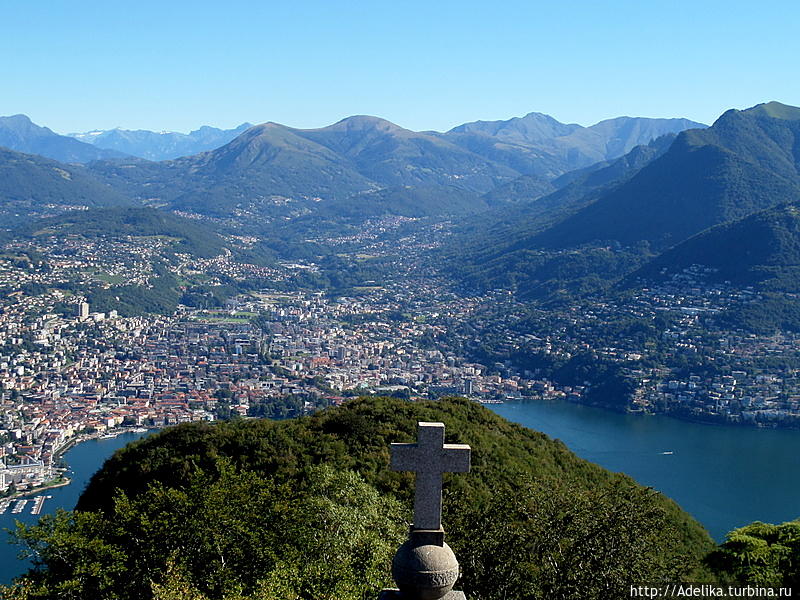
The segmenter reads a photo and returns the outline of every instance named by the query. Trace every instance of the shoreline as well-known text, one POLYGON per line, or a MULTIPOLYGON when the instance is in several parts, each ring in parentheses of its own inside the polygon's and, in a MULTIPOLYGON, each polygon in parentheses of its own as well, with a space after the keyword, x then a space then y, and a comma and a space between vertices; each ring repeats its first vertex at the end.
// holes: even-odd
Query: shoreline
POLYGON ((678 411, 662 412, 652 412, 641 410, 622 410, 597 403, 592 403, 569 400, 562 398, 547 399, 541 398, 522 398, 524 399, 506 400, 495 402, 480 402, 484 404, 500 404, 550 402, 556 402, 561 401, 576 405, 599 409, 614 413, 633 416, 652 417, 665 417, 674 420, 707 426, 716 426, 755 430, 771 430, 794 431, 800 430, 800 424, 785 424, 781 422, 757 422, 732 421, 712 418, 702 418, 682 413, 678 411))
POLYGON ((68 478, 64 478, 56 483, 48 484, 36 487, 30 490, 26 490, 21 492, 17 492, 9 496, 0 498, 0 502, 4 501, 8 501, 10 502, 14 500, 24 498, 27 496, 32 496, 48 490, 66 486, 72 484, 72 479, 68 478))
MULTIPOLYGON (((125 434, 140 433, 146 433, 138 430, 146 429, 146 432, 156 431, 160 428, 146 428, 138 427, 115 431, 113 435, 98 432, 89 434, 79 434, 69 439, 64 445, 54 452, 53 457, 54 461, 60 458, 70 450, 81 443, 93 440, 108 439, 112 439, 125 434)), ((8 496, 0 497, 0 502, 5 501, 11 501, 40 493, 47 490, 67 486, 72 483, 72 479, 64 475, 69 471, 69 466, 61 467, 63 475, 54 483, 37 486, 29 490, 20 491, 8 496)))

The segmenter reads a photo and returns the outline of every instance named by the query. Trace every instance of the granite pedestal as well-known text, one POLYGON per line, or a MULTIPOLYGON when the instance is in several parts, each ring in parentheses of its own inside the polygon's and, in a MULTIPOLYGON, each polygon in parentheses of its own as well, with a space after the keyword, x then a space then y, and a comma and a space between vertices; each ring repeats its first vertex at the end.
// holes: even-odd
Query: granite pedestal
MULTIPOLYGON (((379 600, 408 600, 397 590, 384 590, 379 597, 379 600)), ((440 600, 466 600, 466 597, 464 593, 459 591, 451 591, 440 600)))

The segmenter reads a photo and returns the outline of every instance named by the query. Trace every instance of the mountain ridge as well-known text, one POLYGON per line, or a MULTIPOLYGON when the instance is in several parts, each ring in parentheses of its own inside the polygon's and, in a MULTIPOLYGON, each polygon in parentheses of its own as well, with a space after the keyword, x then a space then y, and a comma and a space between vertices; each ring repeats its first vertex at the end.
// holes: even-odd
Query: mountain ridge
MULTIPOLYGON (((774 102, 747 109, 725 111, 710 128, 685 130, 661 149, 640 147, 610 166, 573 172, 553 182, 565 186, 545 197, 518 204, 493 221, 485 216, 466 241, 459 236, 452 253, 464 264, 454 266, 467 284, 492 287, 511 286, 528 294, 547 296, 559 289, 598 291, 639 268, 652 259, 656 265, 660 254, 716 226, 738 221, 781 204, 800 202, 800 118, 800 110, 774 102)), ((745 221, 743 227, 756 227, 757 220, 745 221)), ((791 231, 788 223, 781 231, 791 231)))
MULTIPOLYGON (((411 131, 374 115, 355 115, 317 129, 298 129, 272 122, 223 132, 207 126, 192 133, 216 136, 222 134, 234 137, 221 146, 192 155, 156 162, 132 156, 110 160, 92 160, 85 173, 133 202, 149 206, 189 212, 205 217, 230 219, 253 230, 278 220, 290 220, 323 210, 327 218, 357 219, 359 215, 398 214, 402 216, 449 215, 458 216, 482 210, 488 205, 480 196, 522 176, 530 179, 519 188, 519 194, 542 195, 553 188, 550 182, 575 166, 568 157, 530 145, 506 144, 480 134, 477 148, 445 134, 411 131)), ((619 146, 619 137, 650 136, 655 130, 630 124, 631 119, 621 121, 631 132, 613 123, 604 125, 606 132, 591 134, 592 142, 604 156, 610 152, 605 146, 619 146)), ((523 132, 543 122, 555 133, 582 131, 579 125, 564 125, 545 115, 534 113, 512 122, 523 132)), ((171 134, 153 134, 161 140, 168 140, 171 134)), ((102 135, 91 136, 95 143, 102 135)))
POLYGON ((79 165, 69 165, 37 155, 18 152, 0 147, 0 227, 14 226, 35 216, 43 216, 66 210, 80 208, 123 206, 133 204, 124 194, 98 181, 79 165))
POLYGON ((35 125, 27 115, 21 114, 4 117, 0 117, 0 146, 19 152, 38 155, 65 163, 86 163, 96 160, 106 160, 126 157, 124 153, 98 148, 67 136, 62 136, 45 127, 35 125))
POLYGON ((117 151, 132 156, 155 161, 175 159, 184 156, 193 155, 222 146, 251 127, 251 123, 244 123, 235 128, 227 130, 205 125, 186 134, 178 132, 157 132, 146 130, 127 130, 119 127, 109 130, 96 130, 88 132, 66 134, 70 137, 103 149, 117 151))
POLYGON ((410 131, 379 117, 357 114, 328 126, 314 129, 298 129, 271 122, 253 126, 223 146, 200 154, 154 165, 95 163, 90 168, 108 183, 120 186, 141 198, 182 210, 219 216, 244 213, 261 220, 318 211, 320 202, 331 202, 326 211, 340 203, 348 214, 353 214, 354 203, 363 205, 364 195, 384 190, 404 189, 402 205, 411 208, 414 214, 462 214, 462 207, 471 213, 482 205, 469 197, 486 193, 524 174, 531 176, 533 186, 546 192, 550 180, 568 170, 570 164, 557 156, 529 148, 503 148, 487 153, 480 148, 469 148, 444 134, 410 131), (451 191, 461 189, 459 200, 450 208, 444 203, 429 203, 432 188, 441 187, 446 197, 457 198, 451 191), (419 189, 418 199, 409 204, 406 200, 419 189))
POLYGON ((800 121, 776 120, 755 109, 726 111, 710 128, 702 130, 692 129, 680 133, 667 152, 646 166, 632 179, 539 237, 537 243, 547 247, 565 247, 600 240, 616 240, 624 244, 645 240, 661 248, 665 248, 718 223, 741 218, 755 211, 800 197, 799 156, 792 155, 793 139, 800 134, 800 121))

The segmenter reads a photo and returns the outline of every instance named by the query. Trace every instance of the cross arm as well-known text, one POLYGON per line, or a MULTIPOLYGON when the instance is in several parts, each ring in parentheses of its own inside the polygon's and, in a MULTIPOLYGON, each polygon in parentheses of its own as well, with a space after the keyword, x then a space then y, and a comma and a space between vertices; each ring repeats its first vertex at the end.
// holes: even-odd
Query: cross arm
POLYGON ((442 455, 441 470, 444 472, 469 472, 471 467, 471 450, 469 445, 461 444, 445 444, 443 450, 442 455))
POLYGON ((415 471, 417 464, 416 454, 417 444, 411 443, 391 443, 390 446, 391 457, 390 466, 393 471, 415 471))

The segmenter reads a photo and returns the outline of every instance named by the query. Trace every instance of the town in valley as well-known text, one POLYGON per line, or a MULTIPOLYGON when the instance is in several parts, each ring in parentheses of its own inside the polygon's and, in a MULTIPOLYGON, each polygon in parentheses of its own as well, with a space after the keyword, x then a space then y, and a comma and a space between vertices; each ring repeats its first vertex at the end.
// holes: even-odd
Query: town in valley
POLYGON ((320 267, 309 260, 263 266, 235 261, 228 252, 210 260, 178 256, 169 268, 177 278, 200 277, 213 284, 221 277, 241 282, 253 278, 274 284, 232 295, 215 307, 179 306, 170 314, 123 315, 94 308, 79 291, 83 285, 146 286, 153 277, 153 259, 167 242, 150 237, 101 240, 42 238, 9 242, 0 261, 0 284, 5 289, 0 326, 0 494, 14 494, 61 482, 65 468, 58 456, 77 440, 138 428, 159 428, 189 421, 257 417, 285 418, 364 395, 392 395, 413 399, 460 395, 482 402, 566 400, 640 413, 667 414, 693 420, 767 427, 796 427, 800 421, 800 371, 793 367, 800 340, 794 333, 761 335, 715 325, 714 318, 735 306, 759 301, 758 291, 708 282, 702 269, 693 268, 658 286, 640 288, 620 295, 578 299, 545 308, 498 289, 468 294, 425 258, 448 235, 446 225, 390 219, 376 223, 357 239, 327 241, 355 247, 354 256, 382 257, 391 277, 340 293, 285 285, 320 267), (604 369, 583 369, 587 361, 604 369))

